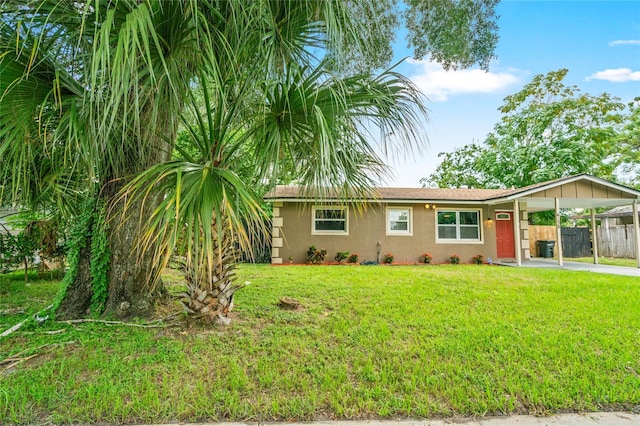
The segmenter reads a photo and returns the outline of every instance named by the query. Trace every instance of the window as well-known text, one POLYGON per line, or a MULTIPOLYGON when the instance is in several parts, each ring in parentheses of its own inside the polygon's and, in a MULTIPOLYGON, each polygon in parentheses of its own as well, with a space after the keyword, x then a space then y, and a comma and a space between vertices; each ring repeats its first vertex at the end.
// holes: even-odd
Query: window
POLYGON ((387 235, 412 235, 412 208, 408 207, 388 207, 386 211, 387 235))
POLYGON ((474 241, 481 242, 480 225, 480 210, 462 210, 458 211, 452 210, 445 211, 437 211, 437 239, 441 241, 454 242, 459 241, 470 242, 474 241))
POLYGON ((348 215, 346 207, 313 207, 312 216, 312 234, 348 234, 348 226, 347 215, 348 215))

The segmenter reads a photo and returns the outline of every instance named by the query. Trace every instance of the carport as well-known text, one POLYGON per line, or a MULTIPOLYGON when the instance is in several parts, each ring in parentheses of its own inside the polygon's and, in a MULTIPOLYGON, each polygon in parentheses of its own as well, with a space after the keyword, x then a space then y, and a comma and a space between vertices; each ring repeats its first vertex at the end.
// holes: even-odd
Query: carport
MULTIPOLYGON (((488 204, 498 206, 510 204, 515 215, 514 226, 516 262, 520 267, 524 259, 529 260, 528 213, 555 210, 555 221, 557 240, 558 265, 562 267, 564 263, 561 243, 560 210, 564 208, 569 209, 587 208, 591 209, 591 230, 592 236, 596 235, 596 220, 594 208, 611 208, 621 206, 631 206, 633 214, 634 239, 637 265, 640 269, 640 228, 638 217, 638 204, 640 200, 640 191, 612 182, 586 174, 582 174, 511 190, 507 194, 488 201, 488 204)), ((594 264, 598 264, 598 254, 597 239, 592 237, 594 264)))

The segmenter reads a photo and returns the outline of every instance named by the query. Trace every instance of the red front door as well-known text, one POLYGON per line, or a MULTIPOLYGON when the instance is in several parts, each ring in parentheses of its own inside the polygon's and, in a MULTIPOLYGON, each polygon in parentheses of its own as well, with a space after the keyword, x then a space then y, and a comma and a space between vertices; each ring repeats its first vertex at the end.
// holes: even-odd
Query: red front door
POLYGON ((497 247, 497 258, 515 258, 515 244, 514 235, 513 212, 504 212, 496 211, 495 215, 497 247))

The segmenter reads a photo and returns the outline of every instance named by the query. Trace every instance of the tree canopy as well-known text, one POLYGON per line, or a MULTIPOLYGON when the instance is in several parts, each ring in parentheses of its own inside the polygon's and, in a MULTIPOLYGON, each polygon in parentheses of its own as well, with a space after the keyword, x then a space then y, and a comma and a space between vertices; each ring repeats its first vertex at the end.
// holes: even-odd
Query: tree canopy
MULTIPOLYGON (((395 29, 403 14, 396 2, 321 0, 196 1, 124 0, 103 1, 31 0, 20 3, 3 2, 0 12, 0 202, 42 207, 74 219, 65 289, 58 312, 71 316, 108 314, 123 317, 148 313, 152 306, 158 274, 177 246, 182 244, 190 298, 212 300, 208 308, 189 304, 189 308, 221 315, 232 306, 234 250, 247 242, 264 214, 252 188, 254 182, 273 182, 285 166, 298 182, 309 187, 336 187, 345 200, 370 187, 385 170, 384 159, 377 154, 375 136, 394 134, 380 141, 401 150, 419 148, 425 111, 422 96, 406 78, 386 67, 395 29), (186 133, 184 143, 175 143, 180 128, 186 133), (371 33, 374 24, 387 31, 371 33)), ((496 40, 494 1, 408 2, 407 22, 421 22, 410 31, 412 44, 451 67, 487 62, 493 52, 490 40, 496 40)))
POLYGON ((620 162, 620 145, 616 139, 624 119, 624 104, 617 98, 605 93, 596 96, 582 93, 576 86, 567 86, 562 82, 569 70, 561 69, 544 75, 537 75, 518 92, 505 98, 503 106, 498 110, 504 115, 482 144, 469 144, 454 152, 438 154, 443 160, 432 175, 421 180, 424 186, 455 187, 521 187, 544 181, 581 173, 588 173, 611 180, 620 162))
POLYGON ((628 181, 630 184, 640 188, 640 96, 627 104, 627 113, 624 119, 624 125, 622 129, 615 138, 615 142, 618 146, 619 154, 618 162, 624 179, 628 181))

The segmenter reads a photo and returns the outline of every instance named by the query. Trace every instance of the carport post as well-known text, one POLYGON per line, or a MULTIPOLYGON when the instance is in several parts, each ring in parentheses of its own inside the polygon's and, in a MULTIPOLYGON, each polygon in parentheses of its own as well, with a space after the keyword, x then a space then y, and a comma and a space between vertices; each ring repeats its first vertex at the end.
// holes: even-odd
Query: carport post
POLYGON ((522 253, 520 230, 520 219, 519 200, 516 198, 514 201, 514 234, 515 244, 516 258, 517 266, 522 266, 522 259, 521 251, 522 253))
POLYGON ((597 238, 597 230, 595 214, 595 208, 591 208, 591 223, 592 245, 594 261, 594 265, 599 263, 599 258, 597 238))
POLYGON ((555 203, 555 211, 556 227, 556 231, 557 239, 556 244, 558 256, 558 265, 563 266, 562 242, 561 237, 561 232, 560 209, 560 201, 557 197, 554 199, 555 203))
POLYGON ((638 205, 635 201, 632 205, 633 221, 635 234, 636 254, 637 267, 640 268, 640 228, 638 216, 638 205))

